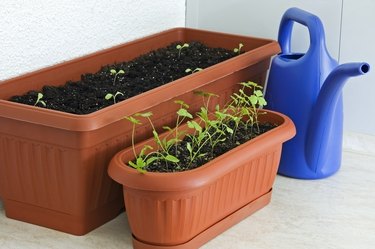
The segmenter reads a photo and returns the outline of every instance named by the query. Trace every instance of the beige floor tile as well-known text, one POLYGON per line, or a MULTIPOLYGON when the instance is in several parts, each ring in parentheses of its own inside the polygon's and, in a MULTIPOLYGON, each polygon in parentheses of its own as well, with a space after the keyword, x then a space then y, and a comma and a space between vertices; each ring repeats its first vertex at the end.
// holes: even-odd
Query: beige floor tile
MULTIPOLYGON (((328 179, 307 181, 277 176, 271 204, 215 238, 201 248, 206 249, 288 249, 293 248, 314 249, 318 248, 331 249, 366 249, 373 248, 375 244, 375 192, 371 191, 375 189, 375 155, 369 155, 350 152, 344 152, 342 167, 338 173, 328 179)), ((112 221, 84 236, 78 237, 6 218, 0 201, 0 248, 13 249, 37 249, 62 249, 69 248, 82 249, 86 248, 131 249, 131 237, 125 214, 122 214, 112 221)))

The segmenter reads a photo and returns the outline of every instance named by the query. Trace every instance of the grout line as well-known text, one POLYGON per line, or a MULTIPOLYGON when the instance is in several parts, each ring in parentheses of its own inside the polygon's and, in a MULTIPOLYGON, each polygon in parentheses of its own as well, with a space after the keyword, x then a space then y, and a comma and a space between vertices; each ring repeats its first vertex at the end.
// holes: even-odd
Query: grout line
POLYGON ((199 0, 185 0, 185 27, 194 28, 199 28, 199 8, 200 10, 199 0))
POLYGON ((185 0, 185 27, 187 27, 187 23, 188 9, 188 0, 185 0))
POLYGON ((341 49, 342 37, 343 21, 344 5, 344 0, 342 0, 341 3, 341 9, 340 26, 339 36, 338 53, 338 60, 339 64, 341 63, 340 58, 341 60, 341 49))

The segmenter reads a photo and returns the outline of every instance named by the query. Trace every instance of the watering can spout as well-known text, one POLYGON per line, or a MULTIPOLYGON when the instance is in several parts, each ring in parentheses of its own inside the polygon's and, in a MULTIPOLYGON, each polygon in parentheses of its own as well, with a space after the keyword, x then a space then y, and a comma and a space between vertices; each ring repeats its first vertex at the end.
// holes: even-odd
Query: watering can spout
POLYGON ((330 140, 328 134, 334 133, 335 125, 334 118, 338 116, 334 114, 338 110, 342 110, 342 108, 336 108, 336 105, 343 102, 339 101, 342 97, 342 89, 348 78, 365 74, 369 71, 370 67, 368 63, 347 63, 337 66, 328 76, 322 86, 311 115, 308 129, 307 130, 307 137, 305 147, 306 160, 309 167, 314 173, 323 172, 326 165, 327 164, 321 163, 326 161, 326 157, 330 152, 330 140))

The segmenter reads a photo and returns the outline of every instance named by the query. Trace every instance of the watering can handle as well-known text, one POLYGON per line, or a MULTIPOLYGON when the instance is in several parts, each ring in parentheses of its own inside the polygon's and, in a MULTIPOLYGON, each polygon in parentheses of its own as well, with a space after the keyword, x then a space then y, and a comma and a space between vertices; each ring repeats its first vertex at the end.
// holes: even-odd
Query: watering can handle
POLYGON ((283 54, 291 53, 291 35, 293 26, 293 22, 297 22, 307 27, 309 31, 310 39, 310 46, 309 51, 314 51, 318 48, 325 47, 325 37, 323 25, 320 19, 316 16, 310 13, 305 11, 298 8, 289 8, 284 14, 280 23, 278 38, 279 43, 283 54))

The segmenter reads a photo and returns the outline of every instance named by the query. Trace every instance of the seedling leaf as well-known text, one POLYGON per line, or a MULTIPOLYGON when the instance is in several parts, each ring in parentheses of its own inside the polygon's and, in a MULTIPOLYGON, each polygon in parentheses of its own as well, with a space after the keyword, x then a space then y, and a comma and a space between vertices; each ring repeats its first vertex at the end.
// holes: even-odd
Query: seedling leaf
POLYGON ((249 98, 250 101, 253 106, 255 106, 257 104, 258 100, 258 99, 255 95, 251 95, 249 98))
POLYGON ((149 145, 145 145, 142 149, 139 154, 139 157, 143 157, 144 156, 146 151, 154 148, 149 145))
POLYGON ((136 167, 138 166, 131 161, 129 161, 128 164, 134 168, 138 168, 136 167))
POLYGON ((260 98, 258 99, 259 105, 264 106, 268 105, 267 104, 266 100, 264 98, 260 98))
POLYGON ((105 95, 105 99, 108 100, 109 100, 114 97, 114 95, 110 93, 109 93, 105 95))
POLYGON ((188 142, 186 145, 187 149, 191 154, 192 152, 192 148, 191 143, 188 142))
POLYGON ((202 157, 206 156, 207 153, 203 153, 201 154, 200 154, 196 157, 200 158, 198 157, 202 157))
POLYGON ((40 103, 45 107, 46 107, 46 103, 42 100, 43 96, 43 94, 42 93, 38 93, 36 102, 34 104, 35 107, 38 103, 40 103))
POLYGON ((162 127, 164 130, 171 131, 173 131, 171 130, 173 129, 168 126, 164 126, 162 127))
POLYGON ((133 115, 136 116, 140 116, 145 118, 150 117, 154 114, 151 112, 146 112, 144 113, 137 113, 133 115))
POLYGON ((157 157, 150 157, 152 158, 148 158, 146 161, 146 165, 150 165, 152 163, 159 158, 157 157))
POLYGON ((233 51, 236 53, 240 54, 241 52, 241 50, 244 45, 241 43, 239 43, 238 48, 234 48, 233 51))
POLYGON ((231 128, 227 126, 226 129, 227 132, 231 134, 235 133, 234 132, 232 128, 231 130, 231 128))
POLYGON ((173 102, 177 104, 178 104, 185 108, 189 108, 189 105, 184 102, 185 101, 180 100, 177 100, 173 102))
POLYGON ((263 96, 263 94, 261 90, 257 90, 253 92, 255 93, 254 94, 258 97, 263 96))
POLYGON ((177 112, 178 115, 182 117, 185 117, 193 119, 192 118, 194 117, 184 108, 180 108, 177 112))
POLYGON ((138 157, 136 161, 136 164, 138 168, 142 168, 146 166, 146 164, 144 160, 140 157, 138 157))
POLYGON ((194 129, 198 131, 200 134, 202 131, 202 127, 195 121, 188 121, 187 124, 189 128, 194 129))
POLYGON ((126 116, 128 117, 124 117, 124 118, 134 124, 143 124, 139 121, 141 120, 135 119, 135 118, 131 116, 126 116))
POLYGON ((169 154, 170 155, 165 156, 165 158, 166 160, 174 163, 178 163, 179 161, 179 159, 174 156, 169 154))

